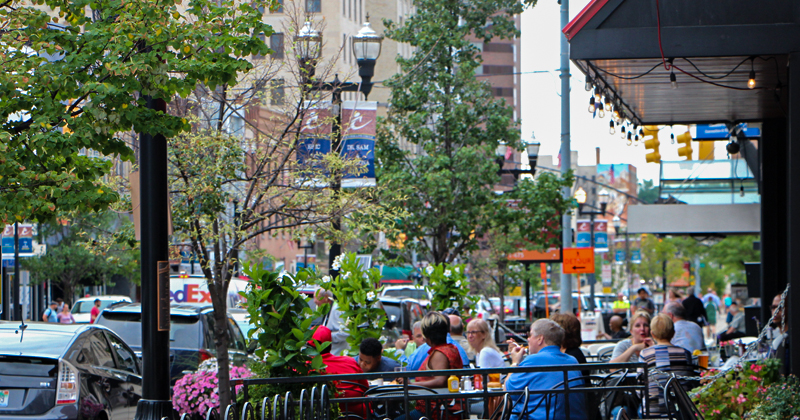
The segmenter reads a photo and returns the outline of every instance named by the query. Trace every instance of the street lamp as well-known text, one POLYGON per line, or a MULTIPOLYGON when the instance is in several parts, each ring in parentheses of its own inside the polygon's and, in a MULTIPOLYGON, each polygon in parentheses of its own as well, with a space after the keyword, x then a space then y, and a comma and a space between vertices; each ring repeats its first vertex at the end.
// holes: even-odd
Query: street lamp
MULTIPOLYGON (((324 91, 330 91, 335 120, 333 125, 331 151, 338 151, 341 145, 341 127, 342 119, 341 92, 362 92, 366 100, 374 84, 370 81, 374 75, 374 69, 376 61, 381 51, 383 36, 376 33, 367 21, 356 35, 352 36, 352 48, 358 66, 361 83, 345 82, 340 81, 337 74, 332 82, 314 81, 315 67, 321 55, 322 45, 322 34, 313 27, 310 21, 306 21, 294 40, 298 44, 299 64, 301 69, 303 89, 309 92, 324 91)), ((334 242, 330 246, 329 259, 329 267, 333 266, 334 259, 341 254, 341 244, 334 242)), ((341 175, 336 175, 332 187, 335 197, 341 189, 341 175)), ((332 223, 333 230, 341 231, 341 217, 336 217, 332 223)), ((338 270, 329 269, 329 273, 334 277, 338 274, 338 270)))
POLYGON ((509 146, 501 144, 496 148, 496 161, 499 167, 498 175, 509 174, 513 175, 516 181, 523 174, 527 174, 533 176, 535 172, 539 151, 541 144, 534 139, 533 141, 526 143, 525 148, 528 158, 530 168, 526 169, 521 168, 503 169, 505 162, 505 156, 509 146))
MULTIPOLYGON (((629 237, 626 228, 624 232, 625 238, 625 266, 626 272, 628 279, 627 286, 628 284, 628 293, 631 294, 631 281, 630 260, 629 237)), ((614 228, 617 235, 619 235, 621 230, 621 219, 619 216, 615 216, 612 220, 612 224, 614 228)))
MULTIPOLYGON (((604 188, 600 192, 596 194, 600 205, 599 210, 585 210, 584 206, 587 200, 587 193, 583 188, 579 187, 574 193, 574 197, 578 204, 578 211, 579 215, 586 215, 590 216, 590 246, 593 250, 595 246, 594 237, 594 226, 595 216, 605 216, 607 205, 610 200, 610 192, 604 188)), ((593 272, 587 275, 590 288, 590 300, 591 310, 594 310, 595 304, 595 274, 593 272)), ((594 194, 595 176, 592 176, 592 191, 594 194)), ((594 204, 585 206, 593 209, 598 209, 594 204)), ((580 283, 578 287, 580 290, 580 283)))

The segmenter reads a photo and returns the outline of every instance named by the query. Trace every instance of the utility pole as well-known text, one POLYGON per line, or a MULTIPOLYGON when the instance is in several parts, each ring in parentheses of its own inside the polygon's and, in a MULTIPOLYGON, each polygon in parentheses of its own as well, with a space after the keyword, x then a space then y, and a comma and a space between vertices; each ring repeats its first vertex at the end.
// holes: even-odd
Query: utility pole
POLYGON ((13 296, 13 315, 15 321, 22 321, 22 302, 21 297, 19 255, 19 224, 17 221, 14 225, 14 274, 12 290, 13 296))
MULTIPOLYGON (((560 167, 562 175, 566 174, 571 168, 570 121, 570 77, 569 44, 565 35, 560 32, 561 42, 560 56, 561 102, 561 132, 560 167)), ((572 299, 571 295, 572 285, 572 275, 564 274, 562 268, 561 281, 561 313, 572 313, 572 299)), ((572 246, 571 218, 570 214, 564 214, 562 222, 562 238, 563 248, 568 248, 572 246)), ((569 22, 569 0, 560 0, 560 28, 565 27, 569 22)), ((570 187, 563 187, 562 194, 565 200, 572 200, 570 187)))

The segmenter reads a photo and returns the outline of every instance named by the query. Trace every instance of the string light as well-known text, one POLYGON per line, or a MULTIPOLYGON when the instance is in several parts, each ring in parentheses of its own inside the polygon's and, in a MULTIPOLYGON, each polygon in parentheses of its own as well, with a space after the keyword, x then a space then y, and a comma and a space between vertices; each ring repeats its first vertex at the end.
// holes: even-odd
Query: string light
POLYGON ((604 102, 606 112, 607 111, 612 111, 612 102, 610 98, 610 95, 605 95, 604 102))
POLYGON ((672 133, 670 134, 671 144, 675 144, 675 140, 674 133, 672 133))
POLYGON ((620 130, 621 134, 620 137, 621 139, 625 139, 626 137, 626 127, 623 122, 623 124, 621 124, 621 128, 620 130))
POLYGON ((621 123, 621 114, 620 114, 618 106, 615 104, 613 106, 613 112, 612 116, 617 123, 621 123))
POLYGON ((595 111, 595 98, 596 97, 592 96, 590 98, 588 110, 589 113, 594 113, 595 111))
POLYGON ((749 74, 749 77, 747 85, 749 89, 754 89, 756 86, 755 74, 753 60, 754 62, 754 58, 751 58, 751 70, 749 74))
POLYGON ((597 105, 598 113, 598 117, 601 118, 601 119, 605 117, 605 113, 604 108, 601 103, 598 102, 597 105))
POLYGON ((642 128, 640 127, 638 132, 638 136, 639 136, 643 138, 644 136, 644 132, 642 128))
POLYGON ((615 128, 615 124, 613 120, 610 120, 609 123, 609 133, 610 135, 614 135, 616 132, 615 128))
POLYGON ((585 89, 587 92, 592 90, 592 81, 589 75, 586 75, 585 82, 585 89))
POLYGON ((670 70, 670 81, 672 89, 677 89, 678 85, 677 82, 676 77, 673 70, 670 70))
POLYGON ((627 144, 629 147, 632 143, 632 135, 630 131, 628 131, 627 136, 627 144))

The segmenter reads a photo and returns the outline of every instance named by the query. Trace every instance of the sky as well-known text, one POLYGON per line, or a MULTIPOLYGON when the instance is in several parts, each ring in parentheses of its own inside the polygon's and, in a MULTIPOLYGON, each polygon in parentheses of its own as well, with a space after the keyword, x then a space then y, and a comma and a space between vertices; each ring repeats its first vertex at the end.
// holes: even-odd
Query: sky
MULTIPOLYGON (((529 141, 533 134, 542 145, 539 154, 557 156, 560 149, 561 123, 560 81, 559 77, 561 28, 560 23, 560 7, 555 0, 539 0, 535 7, 527 10, 522 14, 521 35, 521 132, 523 141, 529 141), (534 71, 546 71, 549 73, 528 73, 534 71)), ((628 146, 627 141, 620 138, 619 131, 613 135, 609 134, 609 113, 602 119, 593 117, 588 111, 590 92, 585 91, 585 76, 571 63, 571 149, 578 152, 578 165, 592 165, 596 163, 595 147, 601 147, 601 164, 626 163, 636 166, 639 182, 650 178, 658 185, 659 164, 645 162, 646 149, 642 145, 628 146)), ((677 155, 678 144, 670 144, 668 131, 662 131, 660 151, 663 160, 685 160, 677 155)), ((570 21, 589 3, 589 0, 570 1, 570 21)), ((724 142, 717 142, 715 153, 718 158, 725 156, 724 142)), ((680 134, 681 127, 675 126, 675 135, 680 134)))

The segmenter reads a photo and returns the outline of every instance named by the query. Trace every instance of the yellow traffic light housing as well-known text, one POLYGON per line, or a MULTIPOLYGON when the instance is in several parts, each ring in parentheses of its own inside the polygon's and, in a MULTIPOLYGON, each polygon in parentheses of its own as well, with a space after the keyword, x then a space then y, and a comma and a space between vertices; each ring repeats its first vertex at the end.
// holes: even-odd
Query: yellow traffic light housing
POLYGON ((649 150, 651 149, 653 150, 646 154, 646 163, 661 163, 661 157, 659 149, 660 145, 660 141, 658 139, 658 132, 659 130, 657 126, 644 126, 642 129, 645 138, 651 137, 644 141, 645 148, 649 150))
POLYGON ((686 132, 681 134, 676 137, 676 142, 683 145, 683 146, 678 149, 678 155, 687 159, 685 160, 692 160, 693 149, 691 145, 692 139, 690 132, 686 132))

